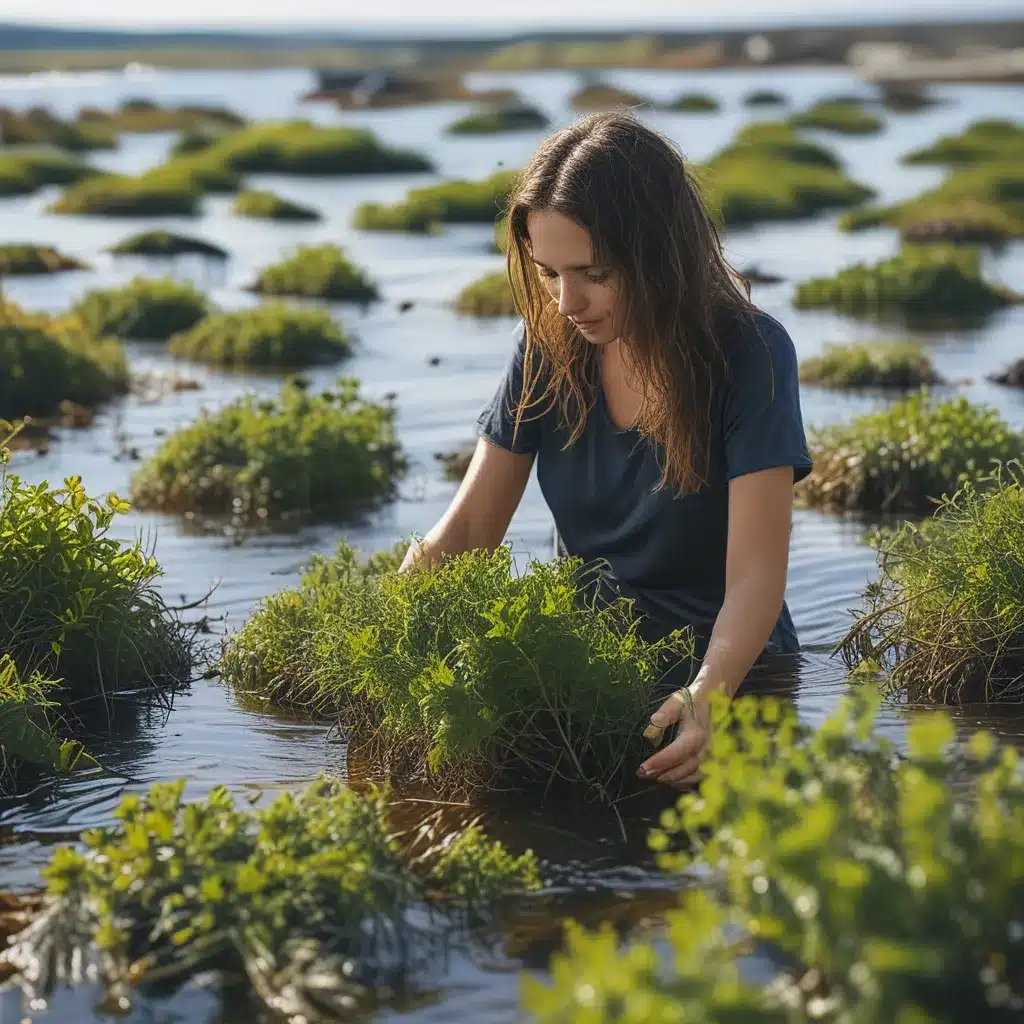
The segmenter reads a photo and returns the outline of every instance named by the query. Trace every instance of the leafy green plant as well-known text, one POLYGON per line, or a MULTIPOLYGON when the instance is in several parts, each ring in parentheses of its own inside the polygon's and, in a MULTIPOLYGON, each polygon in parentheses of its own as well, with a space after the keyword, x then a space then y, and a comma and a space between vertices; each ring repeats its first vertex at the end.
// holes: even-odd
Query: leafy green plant
POLYGON ((118 288, 89 291, 72 307, 72 311, 93 334, 167 341, 174 333, 189 329, 211 311, 208 299, 191 284, 168 277, 154 278, 135 277, 127 284, 118 288))
POLYGON ((891 388, 910 390, 942 382, 933 365, 930 355, 922 345, 907 341, 876 341, 870 342, 826 345, 824 353, 800 362, 800 381, 830 388, 891 388))
POLYGON ((237 215, 251 218, 290 221, 316 221, 322 218, 317 210, 287 200, 270 191, 254 190, 245 190, 237 195, 232 207, 232 212, 237 215))
POLYGON ((796 491, 804 503, 829 509, 927 514, 941 497, 956 490, 963 482, 987 477, 997 463, 1015 458, 1021 451, 1024 438, 1009 427, 992 407, 971 405, 964 396, 938 401, 924 389, 883 409, 856 417, 852 422, 811 431, 809 439, 814 468, 796 491))
POLYGON ((44 873, 49 889, 40 915, 16 939, 8 959, 27 974, 23 982, 36 998, 46 998, 58 984, 76 981, 76 963, 94 963, 97 981, 127 1001, 135 985, 160 984, 173 989, 207 970, 246 975, 257 997, 269 1008, 292 1019, 335 1019, 369 1007, 390 989, 415 983, 415 973, 436 959, 444 943, 493 910, 500 901, 540 888, 536 859, 531 852, 515 857, 471 824, 433 842, 402 837, 389 825, 383 795, 360 796, 324 774, 296 796, 285 792, 263 809, 236 808, 227 790, 218 786, 204 801, 183 801, 184 780, 154 785, 146 795, 125 797, 115 813, 116 825, 83 833, 84 849, 60 846, 44 873), (49 968, 41 979, 25 969, 43 954, 49 968))
POLYGON ((991 479, 979 483, 967 482, 952 496, 945 496, 932 517, 921 524, 904 523, 896 532, 878 537, 879 576, 864 591, 864 605, 839 648, 848 664, 878 666, 885 689, 903 694, 913 701, 1019 700, 1024 691, 1024 480, 1019 461, 998 468, 991 479))
POLYGON ((452 134, 487 134, 545 128, 549 126, 549 120, 545 114, 534 106, 520 102, 489 104, 482 109, 459 118, 448 126, 447 131, 452 134))
POLYGON ((321 566, 297 588, 268 597, 241 630, 227 639, 221 661, 222 676, 250 701, 300 710, 318 717, 340 717, 352 746, 391 777, 405 781, 425 776, 441 791, 480 796, 493 789, 570 787, 596 799, 611 800, 625 784, 624 767, 643 750, 642 730, 669 655, 685 657, 693 653, 690 634, 682 631, 654 645, 643 642, 626 599, 602 606, 591 592, 578 561, 532 565, 521 577, 514 576, 509 549, 460 555, 428 570, 370 575, 356 570, 348 558, 330 575, 321 566))
POLYGON ((940 164, 955 167, 973 166, 992 162, 1011 163, 1024 158, 1024 129, 1019 122, 1010 119, 990 118, 974 122, 958 135, 943 137, 931 146, 911 152, 904 157, 904 162, 911 165, 920 164, 940 164))
POLYGON ((485 275, 462 289, 455 300, 455 308, 458 312, 479 317, 513 316, 517 313, 506 271, 502 269, 485 275))
POLYGON ((328 519, 345 517, 390 498, 404 463, 393 426, 394 408, 361 399, 357 380, 341 379, 335 389, 312 397, 297 381, 287 381, 277 399, 261 399, 250 394, 170 435, 133 476, 132 499, 142 508, 195 514, 228 515, 238 524, 253 524, 298 517, 328 519))
POLYGON ((378 292, 375 284, 365 275, 364 271, 352 263, 341 249, 331 244, 300 246, 283 260, 260 271, 252 287, 253 291, 264 294, 282 296, 300 296, 342 300, 365 301, 377 298, 378 292))
POLYGON ((1019 298, 1007 289, 989 284, 982 275, 980 256, 975 250, 944 246, 907 246, 896 255, 873 264, 858 263, 843 269, 834 276, 808 279, 799 285, 793 301, 797 308, 829 307, 857 316, 878 316, 942 314, 948 316, 985 314, 1015 301, 1019 298))
POLYGON ((234 312, 220 312, 206 316, 189 329, 171 336, 167 351, 176 356, 223 367, 247 368, 292 369, 337 362, 351 353, 351 344, 328 310, 291 306, 280 303, 265 303, 255 308, 234 312))
POLYGON ((162 229, 154 229, 135 233, 112 246, 109 251, 117 255, 132 255, 162 257, 169 257, 179 255, 197 255, 226 260, 229 252, 203 239, 179 234, 162 229))
POLYGON ((0 196, 26 195, 33 193, 45 185, 65 185, 79 182, 97 174, 96 169, 79 159, 58 150, 36 149, 13 152, 0 151, 0 196))
POLYGON ((848 699, 815 731, 799 724, 795 711, 770 698, 714 702, 712 737, 702 762, 701 790, 684 796, 649 839, 663 869, 681 872, 698 867, 722 891, 721 901, 691 888, 667 921, 668 963, 649 942, 633 941, 619 951, 609 929, 594 935, 572 927, 570 950, 555 959, 552 985, 523 978, 524 1005, 537 1021, 639 1022, 672 1021, 874 1024, 880 1021, 954 1023, 975 1018, 997 1023, 1017 1020, 1024 1002, 1024 951, 1017 910, 1024 899, 1024 779, 1015 750, 996 747, 990 734, 976 733, 962 754, 953 748, 954 726, 942 711, 917 715, 908 729, 907 755, 898 758, 891 741, 870 731, 877 704, 862 690, 859 701, 848 699), (753 951, 775 951, 776 974, 766 986, 742 975, 738 960, 753 951), (967 765, 979 773, 968 800, 958 782, 967 765))
POLYGON ((52 247, 17 243, 2 243, 0 247, 0 276, 51 274, 69 270, 88 269, 87 264, 75 258, 67 256, 52 247))
POLYGON ((796 127, 813 128, 848 135, 861 135, 878 133, 884 126, 884 121, 878 116, 868 111, 859 103, 839 100, 823 100, 813 105, 806 111, 792 115, 789 122, 796 127))

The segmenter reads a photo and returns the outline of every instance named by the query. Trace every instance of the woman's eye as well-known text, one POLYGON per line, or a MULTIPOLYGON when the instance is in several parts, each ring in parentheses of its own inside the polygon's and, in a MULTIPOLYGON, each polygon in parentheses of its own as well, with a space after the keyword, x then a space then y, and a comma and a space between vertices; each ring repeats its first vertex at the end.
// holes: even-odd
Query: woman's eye
POLYGON ((555 272, 548 270, 544 269, 540 269, 539 272, 542 277, 548 279, 552 279, 558 276, 555 272))
POLYGON ((600 271, 590 272, 587 275, 587 280, 593 283, 602 283, 608 280, 611 271, 605 270, 600 271))

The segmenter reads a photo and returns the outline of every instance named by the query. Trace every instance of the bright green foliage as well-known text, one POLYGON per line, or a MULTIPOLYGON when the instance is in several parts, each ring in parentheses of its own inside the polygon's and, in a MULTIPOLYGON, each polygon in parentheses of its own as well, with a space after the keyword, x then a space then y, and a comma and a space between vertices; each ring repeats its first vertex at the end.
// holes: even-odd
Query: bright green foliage
POLYGON ((419 172, 433 169, 430 161, 417 153, 384 147, 370 130, 350 127, 322 127, 303 121, 287 122, 261 122, 222 136, 202 152, 212 161, 236 172, 278 173, 321 176, 419 172))
POLYGON ((62 185, 73 184, 98 174, 95 169, 81 160, 59 150, 41 149, 6 151, 0 150, 0 196, 28 195, 45 185, 55 184, 62 185))
POLYGON ((298 307, 277 303, 267 303, 248 310, 215 313, 204 318, 188 330, 172 336, 167 349, 175 356, 224 367, 247 368, 294 369, 337 362, 351 352, 350 342, 327 310, 298 307))
POLYGON ((500 171, 481 181, 457 180, 410 190, 405 200, 395 204, 363 203, 356 209, 352 226, 365 230, 398 230, 420 232, 435 230, 441 223, 492 223, 503 213, 518 176, 518 172, 500 171))
POLYGON ((906 341, 876 341, 872 342, 826 345, 824 354, 806 359, 800 365, 800 381, 830 388, 892 388, 908 390, 941 382, 927 350, 918 343, 906 341))
POLYGON ((93 334, 162 341, 194 325, 211 310, 210 302, 192 284, 167 277, 152 279, 136 277, 120 288, 91 291, 85 294, 71 310, 93 334))
POLYGON ((1 243, 0 248, 0 277, 16 275, 37 275, 57 273, 62 271, 80 269, 88 269, 86 264, 74 258, 66 256, 54 248, 46 246, 12 243, 1 243))
POLYGON ((901 315, 929 315, 966 316, 988 313, 1017 299, 1007 289, 991 285, 982 277, 980 255, 974 250, 943 245, 939 246, 907 246, 896 255, 871 265, 860 263, 845 268, 832 277, 811 278, 799 285, 793 301, 798 308, 828 307, 856 316, 890 318, 901 315))
POLYGON ((240 189, 242 180, 238 173, 218 160, 215 155, 207 151, 194 154, 175 157, 147 172, 138 180, 173 188, 195 188, 201 193, 231 193, 240 189))
POLYGON ((799 724, 795 711, 770 698, 714 702, 712 737, 702 760, 703 784, 662 816, 662 827, 650 836, 663 868, 680 871, 695 865, 710 870, 723 889, 725 907, 716 910, 709 897, 689 896, 667 924, 672 960, 666 965, 650 944, 634 942, 617 952, 609 933, 590 937, 574 928, 570 953, 556 961, 553 987, 526 986, 526 1005, 542 1021, 631 1022, 698 1021, 726 1024, 763 1020, 804 1024, 876 1024, 881 1021, 953 1024, 974 1019, 997 1023, 1018 1020, 1024 1001, 1024 947, 1018 913, 1024 902, 1024 779, 1015 750, 995 748, 991 735, 978 733, 967 746, 967 759, 982 769, 968 801, 957 784, 965 759, 951 750, 954 726, 941 711, 918 716, 909 728, 907 756, 898 759, 889 741, 870 732, 876 704, 864 689, 813 732, 799 724), (744 934, 787 955, 770 986, 737 982, 727 960, 750 951, 744 934), (675 852, 678 839, 688 852, 675 852))
POLYGON ((482 317, 509 316, 516 315, 517 311, 506 271, 502 269, 485 275, 461 290, 455 301, 455 309, 462 313, 482 317))
POLYGON ((800 484, 799 493, 805 503, 831 509, 926 514, 934 508, 934 501, 956 490, 964 481, 989 476, 997 462, 1005 462, 1021 454, 1024 437, 1012 430, 991 407, 971 405, 963 396, 938 402, 923 390, 880 410, 862 415, 849 422, 811 431, 809 439, 814 466, 809 476, 800 484))
POLYGON ((129 374, 123 347, 114 339, 98 339, 72 318, 51 318, 41 315, 26 314, 13 304, 0 302, 0 364, 4 371, 0 376, 0 416, 14 418, 29 415, 43 416, 55 413, 64 400, 86 407, 96 405, 128 390, 129 374))
POLYGON ((398 541, 392 548, 375 552, 363 561, 359 560, 357 553, 347 542, 340 540, 332 556, 317 554, 313 556, 301 579, 303 588, 322 588, 328 585, 342 584, 351 579, 377 575, 399 570, 410 545, 404 541, 398 541))
POLYGON ((1024 491, 1020 463, 1011 463, 981 485, 969 483, 942 502, 932 518, 919 525, 905 523, 893 534, 879 536, 879 577, 865 589, 863 609, 841 646, 848 664, 872 664, 887 670, 882 680, 888 690, 905 693, 913 702, 924 699, 944 701, 1019 700, 1024 692, 1024 491))
POLYGON ((815 104, 807 110, 792 116, 789 122, 796 127, 814 128, 842 134, 855 135, 873 134, 882 130, 884 123, 880 117, 867 111, 858 103, 836 100, 824 100, 815 104))
POLYGON ((316 221, 322 218, 317 210, 297 204, 278 196, 274 192, 258 190, 246 190, 238 194, 232 206, 232 212, 237 215, 252 218, 292 221, 316 221))
POLYGON ((101 149, 113 149, 117 144, 117 134, 105 126, 82 121, 64 121, 45 108, 35 107, 23 112, 18 112, 5 108, 0 108, 0 140, 7 146, 48 146, 71 152, 80 152, 101 149))
POLYGON ((241 630, 227 640, 221 666, 223 677, 248 697, 322 716, 341 716, 352 744, 363 747, 371 762, 404 781, 424 776, 444 792, 482 795, 489 786, 542 789, 567 786, 608 801, 624 784, 623 768, 643 753, 642 729, 668 652, 686 656, 693 648, 686 632, 652 646, 641 639, 626 600, 600 608, 579 579, 579 562, 533 563, 522 577, 514 577, 508 548, 491 553, 478 552, 449 558, 441 566, 411 573, 368 575, 344 559, 333 575, 320 568, 299 588, 268 597, 241 630))
POLYGON ((75 696, 109 695, 120 690, 163 687, 187 681, 192 667, 191 632, 170 617, 155 584, 162 571, 138 540, 130 546, 107 536, 114 517, 129 510, 128 504, 112 493, 102 502, 87 496, 78 477, 68 477, 61 488, 24 483, 20 478, 0 468, 0 651, 9 653, 24 680, 36 676, 62 680, 62 687, 75 696))
POLYGON ((453 134, 485 134, 546 128, 550 124, 547 116, 535 107, 522 103, 494 103, 479 111, 465 115, 448 126, 447 131, 453 134))
POLYGON ((262 294, 282 296, 299 296, 341 300, 365 301, 377 298, 378 294, 376 286, 361 269, 352 263, 341 249, 331 244, 301 246, 280 262, 262 269, 251 289, 262 294))
POLYGON ((205 413, 193 424, 169 436, 132 478, 132 495, 140 507, 180 512, 230 515, 237 523, 249 524, 298 516, 328 519, 343 517, 390 498, 403 463, 393 427, 394 408, 361 399, 355 379, 341 379, 335 390, 311 397, 297 382, 287 382, 276 400, 244 396, 214 414, 205 413))
POLYGON ((11 960, 21 968, 52 947, 51 969, 33 992, 37 999, 71 976, 76 957, 99 963, 98 982, 127 995, 133 984, 161 980, 174 988, 205 971, 245 972, 258 998, 289 1019, 341 1020, 393 987, 415 981, 415 971, 433 964, 446 939, 467 935, 468 926, 494 909, 496 902, 540 887, 535 857, 529 852, 515 858, 472 825, 431 845, 400 839, 389 826, 382 796, 360 796, 323 774, 301 794, 284 793, 263 809, 238 808, 222 786, 200 802, 183 801, 184 780, 154 785, 146 796, 126 796, 115 813, 116 825, 83 833, 84 850, 60 846, 46 871, 48 898, 40 917, 16 938, 11 960))
POLYGON ((716 112, 721 109, 721 104, 715 97, 709 94, 696 92, 682 93, 674 99, 666 103, 658 105, 659 109, 680 112, 709 113, 716 112))
POLYGON ((705 164, 693 169, 712 212, 726 228, 748 225, 761 221, 797 219, 825 211, 857 205, 874 194, 871 189, 847 177, 834 154, 827 149, 803 139, 788 124, 763 122, 745 126, 730 145, 715 155, 705 164))
POLYGON ((162 229, 140 231, 124 239, 111 247, 109 251, 118 255, 132 255, 162 257, 169 257, 177 255, 197 255, 220 259, 225 259, 229 256, 226 250, 202 239, 179 234, 162 229))
POLYGON ((48 209, 53 213, 122 217, 193 216, 197 214, 202 190, 191 177, 184 176, 180 178, 145 175, 138 177, 110 174, 104 174, 90 177, 66 190, 48 209))
POLYGON ((940 164, 955 167, 972 166, 991 162, 1006 163, 1018 162, 1024 158, 1024 125, 1012 120, 993 118, 974 122, 959 135, 943 137, 931 146, 908 154, 903 161, 908 164, 940 164))

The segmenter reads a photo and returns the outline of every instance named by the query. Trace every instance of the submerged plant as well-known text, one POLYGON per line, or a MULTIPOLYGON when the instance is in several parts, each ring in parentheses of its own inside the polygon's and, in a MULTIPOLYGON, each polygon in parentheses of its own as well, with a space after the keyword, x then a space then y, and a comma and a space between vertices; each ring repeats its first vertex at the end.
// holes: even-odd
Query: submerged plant
POLYGON ((150 279, 137 276, 125 285, 117 288, 89 291, 76 303, 71 312, 94 334, 151 340, 166 340, 176 333, 190 328, 205 316, 212 308, 208 299, 191 284, 168 277, 150 279))
POLYGON ((623 787, 625 765, 642 751, 641 733, 669 654, 685 657, 693 651, 688 633, 678 633, 655 645, 642 640, 628 600, 602 605, 589 590, 578 562, 532 563, 528 572, 515 577, 508 548, 451 557, 437 568, 409 573, 361 574, 345 563, 326 581, 322 570, 299 588, 268 597, 242 629, 227 640, 221 664, 222 676, 248 698, 341 720, 353 745, 394 779, 426 778, 443 791, 479 795, 489 789, 574 787, 593 797, 609 801, 623 787))
POLYGON ((523 978, 524 1005, 537 1022, 697 1021, 850 1024, 922 1021, 949 1024, 974 1019, 1010 1024, 1024 1009, 1024 941, 1018 916, 1024 897, 1024 776, 1013 748, 996 748, 991 734, 976 733, 962 753, 953 748, 954 726, 943 712, 920 713, 909 726, 906 756, 898 757, 890 741, 871 731, 876 705, 863 690, 858 700, 848 699, 815 731, 800 724, 795 711, 770 698, 714 702, 711 739, 703 759, 701 790, 683 796, 649 838, 663 869, 682 872, 696 866, 722 896, 690 888, 665 922, 670 958, 662 958, 652 943, 634 940, 620 949, 610 928, 593 935, 573 926, 568 951, 554 959, 552 984, 523 978), (775 976, 763 984, 739 962, 753 952, 775 967, 775 976), (979 773, 968 798, 957 783, 968 765, 979 773))
POLYGON ((353 264, 342 250, 331 244, 299 246, 285 259, 260 271, 251 290, 263 294, 279 296, 299 296, 341 300, 368 301, 378 297, 377 287, 360 268, 353 264))
POLYGON ((849 665, 867 664, 880 668, 884 687, 916 701, 923 699, 951 702, 986 700, 1020 700, 1024 692, 1024 480, 1019 461, 998 469, 992 478, 979 485, 969 482, 941 502, 933 517, 921 524, 905 523, 894 533, 878 538, 879 576, 864 591, 864 605, 840 647, 849 665))
POLYGON ((830 388, 888 388, 912 390, 922 386, 942 383, 924 346, 908 341, 877 341, 873 342, 826 345, 823 355, 808 358, 800 363, 800 381, 830 388))
POLYGON ((963 482, 987 477, 997 464, 1017 457, 1021 452, 1024 439, 1002 420, 994 408, 973 405, 961 396, 939 402, 924 389, 881 410, 860 415, 851 422, 812 431, 809 438, 813 463, 811 474, 799 485, 798 494, 804 503, 829 509, 927 514, 941 496, 954 492, 963 482))
POLYGON ((355 379, 341 379, 334 390, 311 396, 297 381, 287 381, 278 398, 266 399, 247 394, 213 414, 203 413, 197 421, 169 436, 132 478, 132 499, 142 508, 184 513, 229 516, 238 524, 254 524, 296 517, 319 519, 344 518, 390 498, 404 463, 393 426, 394 408, 362 399, 355 379))
POLYGON ((479 317, 513 316, 517 311, 506 271, 502 269, 485 275, 462 289, 455 300, 455 308, 458 312, 479 317))
POLYGON ((115 814, 116 824, 83 833, 84 849, 58 847, 44 875, 48 886, 45 906, 5 956, 22 974, 19 982, 33 998, 45 998, 60 984, 81 982, 88 975, 126 1000, 136 986, 158 985, 173 989, 207 971, 217 971, 225 983, 244 975, 263 1004, 293 1019, 339 1020, 371 1005, 388 991, 414 986, 416 973, 429 965, 448 942, 506 898, 539 888, 536 860, 530 851, 516 858, 472 824, 436 842, 410 841, 389 826, 382 795, 360 796, 323 774, 300 794, 283 793, 263 809, 237 808, 226 789, 218 786, 204 801, 184 802, 184 781, 156 784, 143 796, 125 796, 115 814))

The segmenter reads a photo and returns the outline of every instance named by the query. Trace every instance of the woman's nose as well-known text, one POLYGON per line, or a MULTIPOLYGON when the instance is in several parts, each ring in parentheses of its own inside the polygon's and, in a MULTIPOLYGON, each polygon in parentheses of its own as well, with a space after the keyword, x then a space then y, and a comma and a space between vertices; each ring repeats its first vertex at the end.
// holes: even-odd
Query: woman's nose
POLYGON ((560 286, 558 308, 560 314, 567 317, 579 314, 586 308, 586 298, 580 289, 563 281, 560 286))

